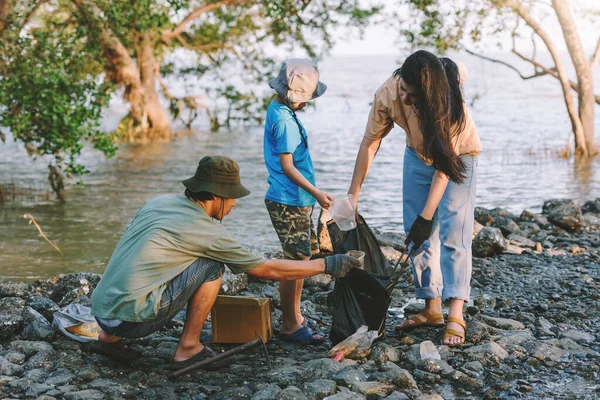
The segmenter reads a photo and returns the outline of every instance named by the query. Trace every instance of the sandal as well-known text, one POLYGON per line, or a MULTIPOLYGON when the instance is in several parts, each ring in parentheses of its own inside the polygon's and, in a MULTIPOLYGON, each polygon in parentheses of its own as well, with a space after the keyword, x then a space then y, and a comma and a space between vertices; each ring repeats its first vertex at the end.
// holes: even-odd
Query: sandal
POLYGON ((110 360, 122 363, 129 363, 142 357, 142 353, 133 349, 121 339, 112 343, 105 343, 97 341, 90 343, 90 351, 106 356, 110 360))
POLYGON ((317 322, 314 320, 310 319, 307 317, 302 317, 304 318, 301 325, 303 326, 307 326, 309 328, 314 331, 318 329, 317 322))
POLYGON ((283 341, 291 342, 295 343, 304 344, 319 345, 325 342, 326 338, 321 338, 315 337, 316 334, 312 332, 312 330, 306 326, 302 326, 302 327, 290 334, 279 333, 278 337, 283 341))
POLYGON ((461 332, 451 329, 446 326, 442 340, 440 344, 452 347, 457 346, 465 343, 466 333, 466 323, 462 320, 458 318, 452 317, 448 317, 447 320, 448 323, 453 322, 459 324, 464 330, 461 332), (446 344, 445 342, 446 338, 457 337, 463 338, 461 342, 454 344, 446 344))
POLYGON ((403 326, 400 324, 395 327, 397 331, 407 332, 420 327, 440 327, 445 325, 444 322, 440 323, 435 323, 435 321, 443 320, 443 316, 441 313, 438 313, 427 316, 422 314, 415 315, 408 319, 408 321, 413 321, 413 323, 403 326))
MULTIPOLYGON (((172 361, 168 367, 172 370, 178 370, 189 366, 196 363, 207 360, 217 355, 217 353, 205 345, 202 351, 187 359, 182 361, 172 361)), ((225 359, 204 367, 201 369, 208 370, 213 370, 227 366, 232 363, 230 361, 228 365, 229 360, 225 359)))

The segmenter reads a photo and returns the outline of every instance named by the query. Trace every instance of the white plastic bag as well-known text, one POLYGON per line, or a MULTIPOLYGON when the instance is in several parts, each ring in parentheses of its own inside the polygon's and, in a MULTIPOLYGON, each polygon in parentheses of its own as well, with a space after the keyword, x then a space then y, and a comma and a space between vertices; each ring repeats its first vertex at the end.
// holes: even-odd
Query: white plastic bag
POLYGON ((348 231, 354 229, 356 226, 356 209, 352 193, 345 197, 336 201, 332 202, 331 206, 329 210, 331 217, 338 226, 341 231, 348 231))

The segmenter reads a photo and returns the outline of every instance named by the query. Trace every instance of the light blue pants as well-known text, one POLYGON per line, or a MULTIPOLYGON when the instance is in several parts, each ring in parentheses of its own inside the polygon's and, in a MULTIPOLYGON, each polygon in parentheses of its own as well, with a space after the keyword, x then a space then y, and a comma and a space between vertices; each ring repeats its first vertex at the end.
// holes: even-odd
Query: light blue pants
MULTIPOLYGON (((420 248, 414 251, 411 257, 411 263, 415 285, 415 297, 421 299, 433 299, 441 296, 444 301, 451 298, 469 300, 472 269, 472 252, 471 248, 474 218, 477 157, 469 155, 460 156, 467 168, 465 181, 460 184, 450 181, 434 216, 435 223, 432 235, 420 248)), ((403 207, 404 229, 407 234, 412 225, 425 206, 431 185, 435 169, 422 162, 414 149, 407 147, 405 152, 403 174, 403 207)))

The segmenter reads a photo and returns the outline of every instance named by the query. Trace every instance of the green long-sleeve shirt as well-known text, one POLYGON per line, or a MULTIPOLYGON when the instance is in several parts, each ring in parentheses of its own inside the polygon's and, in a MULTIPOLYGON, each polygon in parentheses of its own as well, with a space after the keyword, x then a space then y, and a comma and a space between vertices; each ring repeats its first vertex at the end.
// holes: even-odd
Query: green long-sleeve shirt
POLYGON ((169 281, 176 277, 197 259, 201 257, 223 262, 235 273, 247 272, 264 263, 265 259, 244 248, 230 232, 222 225, 208 216, 203 208, 183 196, 173 195, 161 195, 150 201, 142 207, 126 230, 113 253, 101 280, 92 295, 92 314, 100 318, 136 322, 153 320, 157 314, 162 294, 169 281))

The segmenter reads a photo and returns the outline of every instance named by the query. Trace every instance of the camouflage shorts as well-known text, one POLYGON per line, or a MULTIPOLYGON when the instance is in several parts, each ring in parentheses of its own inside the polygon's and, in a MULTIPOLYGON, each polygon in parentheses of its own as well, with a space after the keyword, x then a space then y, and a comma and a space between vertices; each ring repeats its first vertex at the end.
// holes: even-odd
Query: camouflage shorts
POLYGON ((292 259, 304 259, 318 252, 318 244, 312 219, 313 206, 302 207, 298 206, 291 206, 265 200, 266 206, 273 225, 281 242, 285 258, 292 259))

